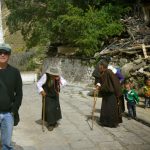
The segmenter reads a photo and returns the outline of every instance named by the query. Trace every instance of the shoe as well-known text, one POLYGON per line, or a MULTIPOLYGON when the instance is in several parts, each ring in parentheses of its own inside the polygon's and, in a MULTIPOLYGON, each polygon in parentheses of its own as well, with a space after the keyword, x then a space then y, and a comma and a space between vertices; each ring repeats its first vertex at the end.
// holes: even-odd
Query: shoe
POLYGON ((131 120, 133 118, 129 117, 128 116, 128 120, 131 120))
POLYGON ((57 123, 53 126, 56 128, 60 125, 57 123))
POLYGON ((52 131, 54 128, 54 126, 48 126, 48 131, 52 131))

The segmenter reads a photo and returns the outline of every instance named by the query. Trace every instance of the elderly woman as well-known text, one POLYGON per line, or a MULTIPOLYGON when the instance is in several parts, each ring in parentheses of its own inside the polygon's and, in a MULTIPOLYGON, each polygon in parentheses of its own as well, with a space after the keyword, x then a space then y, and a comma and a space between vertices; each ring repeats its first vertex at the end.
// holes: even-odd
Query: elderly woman
POLYGON ((59 101, 60 83, 60 74, 58 68, 53 67, 49 67, 43 75, 39 80, 37 83, 38 91, 42 96, 44 99, 45 97, 45 120, 47 123, 47 127, 49 131, 51 131, 56 127, 58 126, 58 120, 62 118, 60 105, 59 101))
POLYGON ((100 71, 99 81, 101 82, 97 83, 97 91, 98 89, 102 97, 102 101, 100 117, 100 123, 102 126, 113 127, 117 127, 119 123, 123 122, 122 121, 120 101, 120 96, 122 95, 121 90, 121 85, 118 78, 117 77, 112 71, 113 70, 108 69, 108 63, 105 61, 101 61, 99 65, 99 73, 100 71))

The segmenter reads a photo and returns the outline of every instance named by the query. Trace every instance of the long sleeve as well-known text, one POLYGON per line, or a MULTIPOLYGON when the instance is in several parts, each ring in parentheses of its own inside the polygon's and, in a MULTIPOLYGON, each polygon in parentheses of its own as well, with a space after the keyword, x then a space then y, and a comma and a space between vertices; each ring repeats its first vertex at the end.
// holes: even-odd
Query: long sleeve
POLYGON ((139 103, 139 97, 138 94, 134 91, 136 90, 133 90, 134 96, 136 103, 139 103))
POLYGON ((110 74, 111 81, 113 85, 115 94, 118 98, 119 97, 122 95, 122 88, 118 78, 112 74, 113 75, 110 74))
POLYGON ((67 81, 61 76, 60 77, 60 85, 61 87, 67 85, 67 81))
POLYGON ((17 75, 16 79, 15 90, 14 101, 12 109, 12 112, 17 113, 22 102, 23 93, 22 90, 22 81, 21 76, 19 71, 17 71, 17 75))
POLYGON ((118 78, 116 76, 110 69, 107 69, 101 77, 100 80, 101 80, 100 84, 101 82, 101 88, 100 90, 101 92, 107 94, 105 93, 109 94, 107 93, 113 93, 118 97, 122 95, 121 92, 121 85, 118 78))
POLYGON ((20 71, 16 68, 13 67, 9 65, 4 69, 1 69, 0 72, 0 81, 1 79, 0 88, 0 111, 3 112, 10 112, 10 111, 14 113, 14 114, 18 113, 19 107, 21 106, 23 94, 22 87, 22 79, 20 73, 20 71))
POLYGON ((47 79, 47 78, 46 74, 43 74, 43 75, 39 80, 37 83, 38 92, 40 93, 40 92, 44 90, 42 86, 44 85, 42 84, 46 84, 45 83, 47 79))

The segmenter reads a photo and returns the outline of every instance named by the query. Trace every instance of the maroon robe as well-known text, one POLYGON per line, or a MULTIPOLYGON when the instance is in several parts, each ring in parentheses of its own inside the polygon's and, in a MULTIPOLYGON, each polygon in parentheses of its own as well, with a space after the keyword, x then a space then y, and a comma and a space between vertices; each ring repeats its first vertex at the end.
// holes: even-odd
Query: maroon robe
POLYGON ((108 69, 100 75, 100 82, 101 84, 100 93, 102 96, 102 101, 100 117, 100 122, 103 126, 112 127, 117 127, 118 124, 122 122, 121 109, 119 104, 120 102, 119 98, 122 94, 121 93, 121 85, 118 78, 116 76, 111 70, 108 69))

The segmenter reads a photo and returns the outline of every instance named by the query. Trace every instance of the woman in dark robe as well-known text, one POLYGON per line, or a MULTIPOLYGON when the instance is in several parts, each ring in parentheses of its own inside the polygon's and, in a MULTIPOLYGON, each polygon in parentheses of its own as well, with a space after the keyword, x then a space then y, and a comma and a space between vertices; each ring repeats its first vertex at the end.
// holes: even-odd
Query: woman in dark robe
POLYGON ((60 85, 60 81, 59 70, 56 68, 51 67, 47 69, 46 72, 40 79, 37 83, 38 90, 42 97, 45 97, 45 120, 47 123, 48 130, 51 131, 58 125, 58 120, 62 118, 60 105, 59 100, 60 85))
POLYGON ((121 85, 118 78, 116 76, 110 69, 107 69, 108 65, 108 63, 104 61, 99 64, 100 78, 99 78, 100 83, 98 84, 97 85, 97 89, 99 89, 99 91, 102 97, 102 101, 100 117, 100 123, 102 126, 113 127, 117 127, 119 123, 123 122, 122 121, 121 109, 120 105, 120 101, 119 97, 122 95, 121 90, 121 85))

